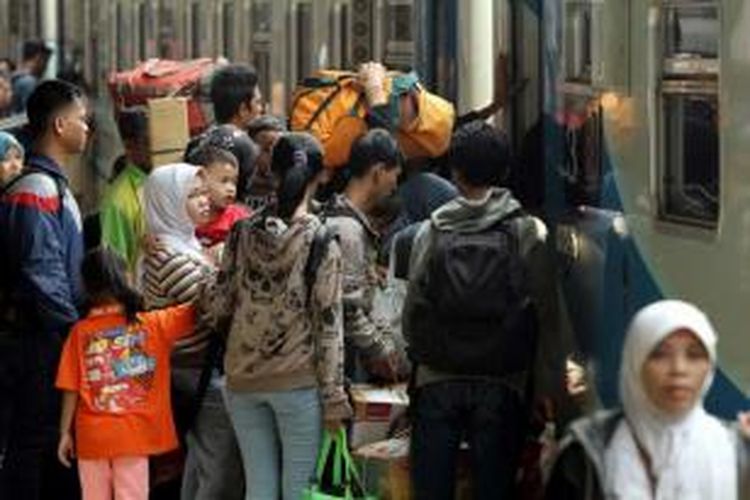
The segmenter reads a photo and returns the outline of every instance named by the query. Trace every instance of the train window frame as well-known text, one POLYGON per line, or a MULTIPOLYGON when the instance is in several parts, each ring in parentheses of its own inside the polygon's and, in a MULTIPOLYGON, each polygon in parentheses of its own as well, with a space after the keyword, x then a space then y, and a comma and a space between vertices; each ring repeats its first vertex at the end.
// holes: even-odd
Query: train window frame
POLYGON ((687 1, 669 0, 662 2, 660 40, 662 49, 661 74, 657 96, 658 104, 658 183, 657 187, 658 219, 666 222, 712 230, 718 229, 722 211, 722 176, 721 131, 719 120, 721 109, 719 94, 721 52, 720 48, 721 16, 720 1, 687 1), (720 24, 715 32, 716 57, 706 57, 695 54, 673 57, 668 48, 668 29, 669 15, 680 9, 691 9, 709 8, 714 10, 714 19, 720 24), (700 136, 700 145, 696 140, 700 136))

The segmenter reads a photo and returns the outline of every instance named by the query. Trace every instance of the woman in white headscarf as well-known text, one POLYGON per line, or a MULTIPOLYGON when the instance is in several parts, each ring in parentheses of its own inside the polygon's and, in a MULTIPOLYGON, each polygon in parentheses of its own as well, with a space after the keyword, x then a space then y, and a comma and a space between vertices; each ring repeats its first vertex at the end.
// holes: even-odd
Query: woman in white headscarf
POLYGON ((547 489, 547 499, 576 500, 632 499, 637 500, 734 500, 747 498, 750 493, 745 483, 748 445, 738 432, 704 411, 703 401, 715 374, 717 336, 708 318, 693 305, 678 300, 663 300, 645 307, 633 319, 626 336, 620 374, 622 410, 602 412, 573 423, 564 440, 547 489))
MULTIPOLYGON (((147 308, 162 308, 173 304, 197 300, 203 289, 214 282, 216 268, 203 253, 201 245, 195 235, 196 227, 206 223, 210 218, 208 194, 201 168, 187 164, 170 164, 153 169, 144 186, 144 197, 147 231, 158 243, 143 260, 141 286, 147 308)), ((224 406, 221 390, 222 380, 215 371, 210 350, 212 331, 202 328, 176 343, 172 356, 173 412, 179 430, 186 432, 187 452, 181 490, 181 499, 207 498, 238 499, 242 497, 243 480, 240 456, 233 430, 224 406), (205 369, 213 374, 204 395, 198 395, 201 375, 205 369)))

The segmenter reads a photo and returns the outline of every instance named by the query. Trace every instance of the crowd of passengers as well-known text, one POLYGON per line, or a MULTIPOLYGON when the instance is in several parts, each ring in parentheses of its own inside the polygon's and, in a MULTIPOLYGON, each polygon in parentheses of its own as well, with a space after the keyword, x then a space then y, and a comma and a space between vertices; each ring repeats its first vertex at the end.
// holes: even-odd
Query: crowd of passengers
MULTIPOLYGON (((256 72, 243 64, 217 68, 210 86, 216 124, 189 143, 182 162, 151 168, 145 129, 125 116, 118 123, 125 150, 95 218, 96 232, 84 242, 82 217, 67 181, 73 158, 85 150, 90 134, 86 98, 78 88, 59 79, 40 82, 27 100, 27 148, 9 133, 0 133, 0 499, 146 499, 175 493, 165 488, 177 483, 180 499, 299 500, 314 473, 323 434, 348 427, 354 412, 346 389, 351 382, 409 383, 413 498, 453 499, 459 450, 467 443, 475 499, 749 499, 748 443, 741 432, 703 411, 703 401, 715 373, 717 335, 707 317, 694 305, 673 299, 646 305, 631 321, 622 355, 619 410, 593 412, 562 430, 544 465, 546 485, 517 482, 529 442, 548 422, 568 423, 590 405, 592 397, 580 368, 567 362, 571 347, 559 309, 554 262, 545 223, 526 212, 507 186, 512 154, 505 134, 477 113, 457 119, 448 151, 440 160, 442 177, 419 161, 404 161, 394 130, 373 127, 353 143, 347 165, 334 170, 324 167, 322 146, 311 134, 287 131, 285 120, 264 113, 256 72)), ((377 100, 385 82, 383 66, 369 63, 359 74, 368 102, 377 100)))

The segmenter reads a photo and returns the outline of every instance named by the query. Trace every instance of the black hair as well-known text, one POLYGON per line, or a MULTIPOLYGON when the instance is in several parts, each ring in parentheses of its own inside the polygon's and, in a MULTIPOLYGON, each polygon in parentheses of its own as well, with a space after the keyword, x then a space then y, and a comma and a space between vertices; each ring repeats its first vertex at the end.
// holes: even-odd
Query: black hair
POLYGON ((316 138, 308 133, 294 132, 282 136, 274 147, 271 162, 271 171, 276 181, 276 214, 283 219, 289 219, 303 200, 307 187, 323 168, 323 152, 322 147, 316 138))
POLYGON ((123 305, 128 322, 136 321, 136 314, 143 310, 143 300, 141 295, 129 285, 126 275, 126 264, 123 258, 107 248, 100 246, 87 251, 81 264, 81 275, 90 306, 93 307, 105 300, 115 300, 123 305))
POLYGON ((22 52, 22 60, 25 61, 32 59, 41 54, 48 56, 52 53, 52 49, 42 40, 29 40, 23 43, 22 52))
POLYGON ((191 153, 191 163, 195 165, 199 165, 204 167, 208 167, 214 164, 231 164, 235 169, 239 169, 237 158, 232 153, 230 150, 220 148, 210 144, 205 144, 200 146, 191 153))
POLYGON ((8 68, 8 71, 12 73, 16 70, 16 64, 14 60, 8 57, 0 57, 0 62, 5 62, 8 68))
POLYGON ((137 141, 142 142, 148 140, 148 116, 144 110, 138 109, 136 110, 120 110, 116 118, 118 130, 123 141, 137 141))
POLYGON ((210 98, 213 104, 215 117, 218 123, 228 123, 238 111, 241 105, 251 100, 258 84, 258 76, 254 69, 250 66, 242 64, 232 64, 217 68, 212 77, 210 91, 210 98))
POLYGON ((84 96, 82 92, 77 86, 61 80, 49 80, 41 83, 37 86, 30 96, 27 103, 28 130, 32 140, 36 140, 48 130, 52 118, 64 108, 74 103, 78 100, 82 100, 84 96))
POLYGON ((203 134, 189 143, 183 158, 188 164, 203 165, 196 156, 204 148, 210 146, 229 152, 236 158, 239 172, 237 187, 237 199, 243 203, 249 195, 249 187, 259 152, 259 148, 249 137, 246 132, 231 124, 224 124, 211 128, 203 134))
POLYGON ((402 160, 402 156, 398 144, 394 138, 387 130, 377 128, 369 131, 355 141, 352 147, 349 162, 346 168, 348 172, 349 178, 360 178, 366 175, 375 164, 383 163, 387 169, 399 166, 402 160))
POLYGON ((257 134, 268 131, 287 132, 288 130, 286 123, 282 118, 272 115, 265 114, 253 119, 247 127, 247 134, 254 140, 257 134))
POLYGON ((461 125, 453 134, 449 151, 450 164, 452 169, 459 173, 462 181, 473 187, 487 187, 500 185, 506 180, 510 163, 510 151, 508 141, 504 132, 482 121, 478 120, 461 125))

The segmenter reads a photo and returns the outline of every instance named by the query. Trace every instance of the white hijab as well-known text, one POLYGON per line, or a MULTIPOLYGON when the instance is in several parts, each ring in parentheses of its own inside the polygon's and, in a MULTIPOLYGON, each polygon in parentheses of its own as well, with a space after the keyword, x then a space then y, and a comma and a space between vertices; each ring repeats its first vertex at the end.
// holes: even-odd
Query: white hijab
POLYGON ((693 305, 678 300, 664 300, 647 306, 636 315, 628 330, 624 346, 620 377, 620 389, 626 418, 616 430, 605 456, 606 486, 605 496, 609 499, 690 500, 737 500, 736 452, 731 433, 719 420, 707 414, 703 407, 703 399, 713 380, 716 362, 716 334, 707 317, 693 305), (679 417, 668 416, 656 408, 648 398, 642 383, 642 368, 650 353, 670 334, 682 328, 688 329, 698 337, 707 350, 712 365, 704 383, 701 398, 688 413, 679 417), (651 471, 657 481, 656 496, 653 495, 645 466, 639 454, 634 435, 651 460, 651 471))
POLYGON ((195 234, 196 227, 188 215, 186 204, 195 178, 201 168, 189 164, 179 163, 160 166, 151 172, 144 186, 145 215, 148 233, 156 237, 171 250, 183 254, 187 254, 201 262, 206 262, 201 245, 195 234))

